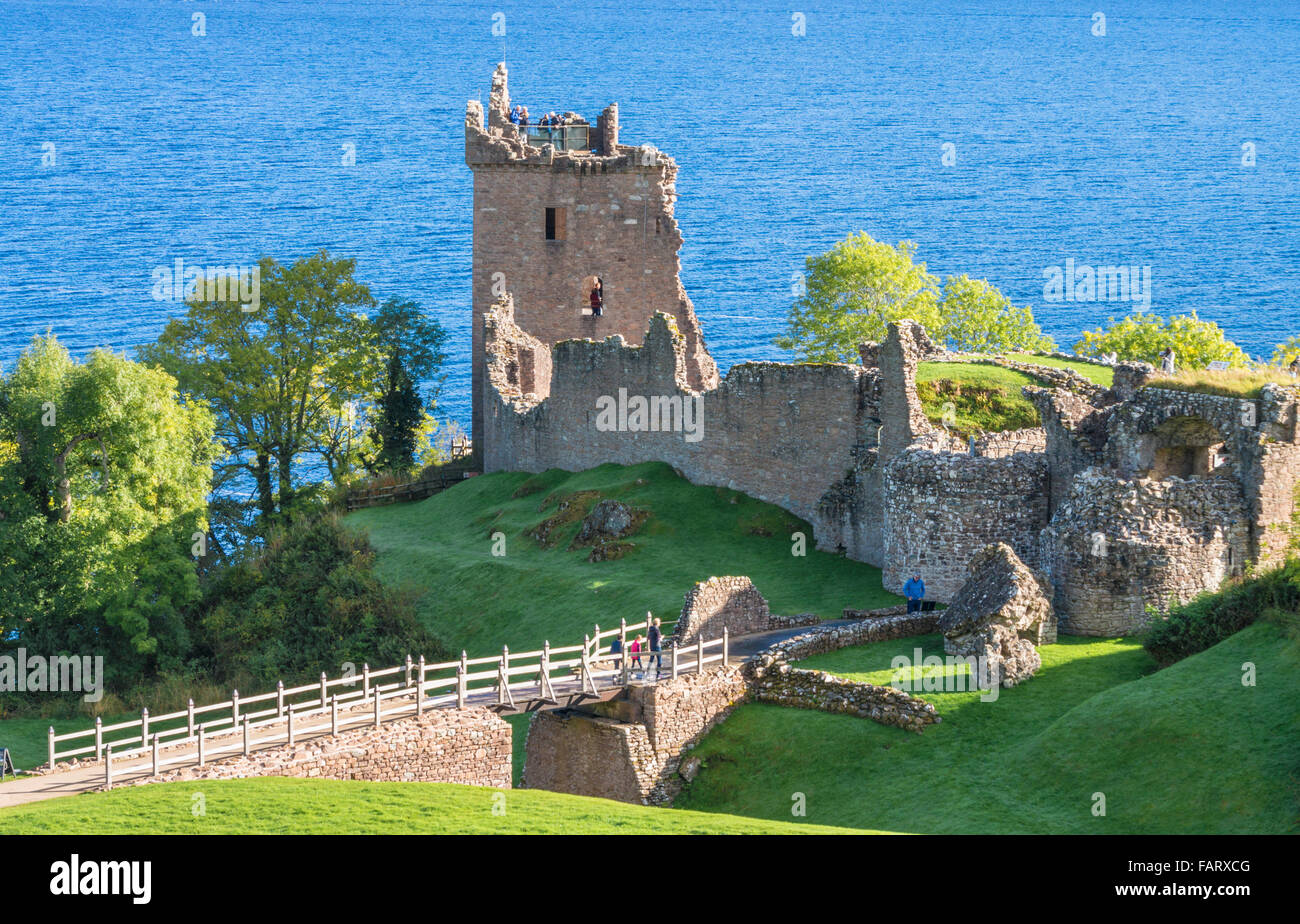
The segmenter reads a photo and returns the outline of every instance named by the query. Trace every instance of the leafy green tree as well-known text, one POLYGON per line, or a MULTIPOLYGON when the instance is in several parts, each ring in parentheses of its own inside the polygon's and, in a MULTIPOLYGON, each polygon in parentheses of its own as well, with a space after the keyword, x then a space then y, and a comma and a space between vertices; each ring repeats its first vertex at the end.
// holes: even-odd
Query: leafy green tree
POLYGON ((924 263, 915 263, 915 244, 905 241, 895 246, 873 240, 867 233, 857 233, 836 244, 826 253, 806 259, 805 292, 795 301, 788 318, 788 334, 775 340, 777 346, 794 351, 800 360, 815 362, 857 362, 860 342, 883 340, 890 322, 906 318, 915 319, 931 331, 939 330, 938 280, 926 270, 924 263))
POLYGON ((946 277, 941 304, 942 323, 936 335, 955 350, 973 352, 1050 352, 1056 348, 1052 339, 1044 334, 1034 319, 1030 307, 1015 307, 1004 294, 984 280, 973 280, 965 275, 946 277))
POLYGON ((212 414, 202 405, 181 400, 172 376, 106 351, 95 351, 78 364, 52 335, 34 338, 10 374, 0 379, 0 621, 0 644, 23 646, 43 654, 104 654, 109 676, 124 677, 167 666, 183 656, 187 645, 182 611, 199 597, 194 552, 202 553, 206 526, 206 497, 214 454, 212 414))
POLYGON ((269 520, 293 507, 305 464, 322 463, 337 481, 349 468, 356 416, 349 412, 373 392, 374 360, 369 351, 369 323, 363 313, 375 304, 367 287, 354 280, 355 260, 334 259, 324 251, 285 267, 270 258, 260 261, 260 307, 247 313, 237 301, 191 300, 184 316, 170 321, 156 343, 141 349, 140 357, 172 373, 186 391, 205 398, 217 414, 217 436, 227 453, 217 469, 216 488, 252 476, 259 513, 269 520))
POLYGON ((212 674, 233 683, 267 686, 282 678, 289 682, 314 678, 324 671, 335 674, 343 663, 383 665, 397 664, 408 654, 439 661, 448 657, 447 651, 417 622, 411 597, 387 587, 374 574, 375 554, 366 537, 344 526, 335 515, 327 514, 296 518, 290 525, 274 527, 262 549, 220 572, 207 587, 192 628, 199 658, 209 660, 212 674))
POLYGON ((372 438, 379 448, 369 467, 374 471, 408 471, 414 468, 436 425, 431 413, 436 406, 436 395, 442 379, 437 379, 426 394, 418 384, 436 379, 446 358, 443 350, 447 333, 436 320, 425 316, 416 302, 393 298, 385 301, 371 321, 375 356, 380 366, 372 416, 372 438))
POLYGON ((787 335, 776 339, 776 345, 795 351, 805 361, 857 362, 859 343, 884 340, 888 324, 908 317, 923 324, 932 337, 956 350, 987 352, 1052 350, 1055 344, 1040 329, 1028 307, 1019 308, 985 280, 972 280, 966 275, 947 277, 941 291, 938 279, 915 261, 916 245, 905 241, 895 247, 859 232, 834 245, 827 253, 806 260, 805 290, 790 310, 787 335))
POLYGON ((1122 360, 1144 361, 1159 366, 1159 353, 1167 347, 1173 347, 1177 369, 1204 369, 1211 361, 1224 361, 1234 368, 1248 366, 1249 358, 1237 345, 1227 339, 1222 329, 1216 323, 1200 320, 1194 313, 1164 319, 1154 314, 1134 314, 1118 320, 1111 318, 1105 328, 1085 332, 1074 348, 1076 354, 1100 358, 1113 351, 1122 360))
POLYGON ((1300 356, 1300 335, 1294 335, 1276 346, 1270 361, 1274 365, 1287 367, 1300 356))

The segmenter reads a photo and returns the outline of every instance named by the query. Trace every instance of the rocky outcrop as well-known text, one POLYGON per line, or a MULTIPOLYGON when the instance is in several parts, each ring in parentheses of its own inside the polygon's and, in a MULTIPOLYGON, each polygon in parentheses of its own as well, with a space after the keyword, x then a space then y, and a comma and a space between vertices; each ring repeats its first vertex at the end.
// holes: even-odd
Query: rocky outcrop
POLYGON ((1042 663, 1035 646, 1056 642, 1056 628, 1048 584, 1019 560, 1011 546, 995 542, 972 557, 968 566, 970 575, 939 619, 938 624, 945 637, 945 653, 959 657, 975 657, 982 672, 981 687, 997 683, 1005 687, 1014 686, 1037 671, 1042 663))

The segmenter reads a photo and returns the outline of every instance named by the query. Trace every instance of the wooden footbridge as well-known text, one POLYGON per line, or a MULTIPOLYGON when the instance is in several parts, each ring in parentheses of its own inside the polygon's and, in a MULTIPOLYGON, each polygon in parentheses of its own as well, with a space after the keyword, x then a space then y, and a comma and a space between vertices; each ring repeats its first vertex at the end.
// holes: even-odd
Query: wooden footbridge
MULTIPOLYGON (((640 666, 626 653, 629 638, 649 628, 648 622, 622 623, 617 629, 603 630, 597 625, 581 644, 515 653, 503 646, 501 655, 435 663, 409 657, 398 665, 374 671, 367 665, 332 679, 322 672, 318 682, 243 697, 235 690, 229 700, 155 716, 143 709, 138 719, 106 725, 98 718, 91 728, 60 734, 49 729, 48 766, 42 775, 25 777, 0 787, 0 807, 159 775, 165 769, 188 766, 327 736, 368 725, 377 726, 429 710, 483 706, 503 714, 565 707, 613 697, 636 679, 650 679, 650 652, 640 652, 640 666), (60 763, 74 758, 89 763, 61 768, 60 763), (624 655, 608 650, 617 638, 624 655)), ((725 631, 721 638, 680 647, 670 644, 663 650, 661 677, 674 677, 730 661, 732 639, 725 631)))

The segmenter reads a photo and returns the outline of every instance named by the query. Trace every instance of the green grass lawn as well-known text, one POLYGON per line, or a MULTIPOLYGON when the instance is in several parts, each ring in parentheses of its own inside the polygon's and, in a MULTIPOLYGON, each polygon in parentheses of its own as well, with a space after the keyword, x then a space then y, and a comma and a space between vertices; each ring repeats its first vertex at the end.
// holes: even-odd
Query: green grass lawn
POLYGON ((1113 384, 1114 370, 1111 366, 1099 365, 1083 361, 1031 354, 1016 353, 1010 354, 1008 358, 1015 361, 1066 369, 1074 371, 1095 384, 1110 388, 1113 384))
POLYGON ((1290 388, 1297 387, 1297 380, 1281 369, 1234 369, 1215 371, 1191 369, 1180 371, 1171 376, 1157 374, 1147 382, 1147 387, 1169 389, 1244 399, 1259 399, 1264 385, 1272 383, 1290 388))
POLYGON ((918 396, 928 419, 934 424, 946 424, 949 429, 964 437, 981 432, 995 432, 1039 426, 1038 411, 1020 391, 1025 385, 1038 384, 1037 380, 1022 372, 986 363, 962 363, 924 362, 919 364, 916 378, 918 396), (954 415, 946 418, 946 407, 950 403, 954 415))
MULTIPOLYGON (((1294 833, 1300 830, 1300 735, 1300 674, 1296 646, 1275 624, 1259 623, 1208 650, 1159 672, 1136 640, 1066 638, 1041 650, 1044 665, 1036 677, 985 704, 976 693, 919 693, 935 705, 944 721, 919 735, 854 718, 761 705, 744 705, 704 740, 696 753, 705 759, 705 768, 677 802, 682 808, 723 811, 775 819, 789 819, 793 793, 805 794, 808 823, 931 833, 1294 833), (1256 664, 1258 686, 1242 686, 1242 663, 1256 664), (1106 795, 1106 816, 1093 816, 1094 792, 1106 795)), ((921 644, 927 654, 943 654, 939 636, 844 649, 803 663, 856 679, 888 683, 890 659, 921 644)))
POLYGON ((430 783, 378 783, 263 778, 159 784, 67 797, 0 811, 0 834, 350 834, 756 834, 869 833, 716 814, 646 807, 599 799, 528 790, 513 791, 430 783), (195 793, 202 793, 203 815, 195 815, 195 793))
POLYGON ((879 569, 813 549, 811 527, 785 511, 732 490, 691 485, 660 462, 626 467, 611 464, 577 474, 554 469, 541 475, 500 473, 473 478, 425 501, 362 510, 348 516, 349 523, 367 531, 379 557, 378 570, 383 581, 420 592, 419 617, 453 650, 465 649, 474 657, 500 653, 502 643, 517 651, 537 648, 547 639, 554 645, 576 644, 598 623, 604 629, 644 619, 647 610, 668 621, 679 615, 685 593, 698 581, 716 575, 748 575, 778 614, 813 612, 825 618, 838 618, 845 606, 866 608, 889 605, 902 600, 882 589, 879 569), (651 514, 632 542, 636 547, 617 560, 589 562, 587 548, 568 548, 579 527, 576 520, 555 530, 546 549, 528 533, 555 513, 560 497, 588 491, 587 508, 599 497, 615 498, 651 514), (792 556, 791 534, 799 530, 808 539, 805 557, 792 556), (505 556, 493 556, 493 533, 505 534, 505 556))

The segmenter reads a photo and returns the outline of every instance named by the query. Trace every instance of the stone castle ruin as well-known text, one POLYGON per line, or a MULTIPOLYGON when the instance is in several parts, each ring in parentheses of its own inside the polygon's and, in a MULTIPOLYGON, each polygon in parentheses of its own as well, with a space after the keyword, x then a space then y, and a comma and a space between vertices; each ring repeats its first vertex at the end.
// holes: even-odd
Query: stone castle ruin
POLYGON ((661 151, 619 144, 617 106, 606 108, 594 126, 572 119, 578 138, 512 122, 504 64, 494 74, 487 118, 475 100, 466 109, 466 158, 474 173, 474 439, 485 470, 581 470, 605 463, 667 462, 694 483, 725 486, 778 505, 811 523, 817 546, 881 567, 886 588, 897 592, 912 572, 923 574, 930 598, 948 602, 966 581, 972 555, 1002 542, 1029 568, 1046 576, 1062 633, 1118 636, 1141 628, 1155 611, 1214 588, 1252 563, 1278 562, 1292 542, 1300 461, 1297 389, 1269 385, 1252 401, 1153 387, 1147 363, 1119 363, 1109 389, 1064 368, 946 352, 913 320, 891 324, 884 342, 862 344, 859 364, 754 362, 738 364, 720 377, 678 276, 681 235, 672 214, 677 165, 661 151), (1038 383, 1023 390, 1041 415, 1042 427, 960 441, 926 418, 915 384, 920 363, 989 362, 1026 372, 1038 383), (603 280, 604 315, 584 313, 590 280, 603 280))

